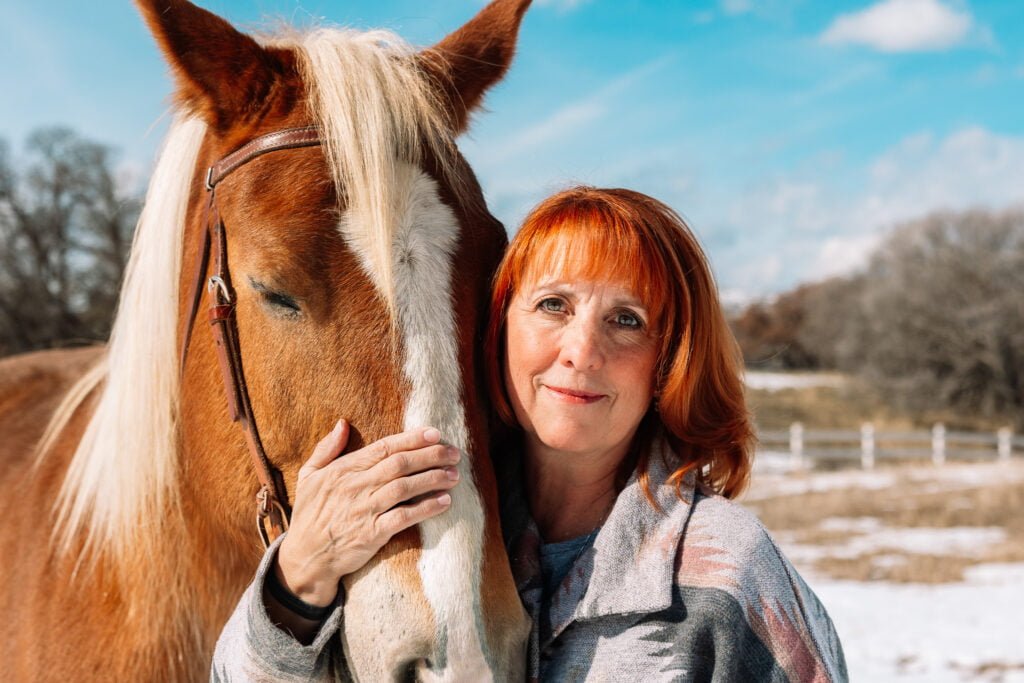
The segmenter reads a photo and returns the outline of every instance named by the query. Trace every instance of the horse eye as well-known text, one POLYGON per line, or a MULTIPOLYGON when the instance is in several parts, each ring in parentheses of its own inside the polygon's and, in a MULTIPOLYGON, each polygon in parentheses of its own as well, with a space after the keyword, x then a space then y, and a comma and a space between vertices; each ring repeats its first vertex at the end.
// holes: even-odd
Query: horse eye
POLYGON ((264 302, 269 305, 280 310, 281 313, 290 317, 295 316, 301 313, 301 308, 295 299, 284 293, 272 289, 262 283, 249 277, 249 284, 261 297, 264 302))
POLYGON ((284 308, 290 309, 291 311, 298 312, 300 311, 298 304, 292 299, 286 295, 275 292, 268 292, 262 294, 265 300, 270 304, 284 308))

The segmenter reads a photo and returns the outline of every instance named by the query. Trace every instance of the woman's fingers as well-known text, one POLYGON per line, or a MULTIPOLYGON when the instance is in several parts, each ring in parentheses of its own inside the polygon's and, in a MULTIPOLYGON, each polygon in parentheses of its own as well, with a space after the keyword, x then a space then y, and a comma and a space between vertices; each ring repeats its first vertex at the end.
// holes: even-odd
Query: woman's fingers
POLYGON ((424 494, 434 491, 440 492, 448 490, 455 486, 459 478, 459 472, 455 466, 439 469, 431 469, 419 473, 393 479, 385 484, 370 496, 371 508, 378 513, 384 513, 392 508, 424 494))
POLYGON ((411 451, 403 451, 392 454, 387 458, 376 464, 369 472, 372 480, 379 486, 385 485, 393 480, 428 470, 438 468, 450 467, 456 465, 461 457, 459 450, 455 447, 439 444, 411 451))
POLYGON ((311 472, 322 468, 334 461, 341 452, 347 442, 350 430, 347 420, 341 419, 336 424, 333 430, 317 443, 312 454, 300 469, 298 477, 300 481, 311 472))
POLYGON ((446 511, 451 505, 451 495, 447 492, 429 496, 412 503, 397 506, 377 517, 377 529, 382 537, 390 538, 401 531, 446 511))
POLYGON ((384 460, 395 454, 418 450, 439 443, 441 436, 437 428, 429 427, 427 428, 418 428, 385 437, 350 455, 353 464, 361 469, 368 470, 384 460))

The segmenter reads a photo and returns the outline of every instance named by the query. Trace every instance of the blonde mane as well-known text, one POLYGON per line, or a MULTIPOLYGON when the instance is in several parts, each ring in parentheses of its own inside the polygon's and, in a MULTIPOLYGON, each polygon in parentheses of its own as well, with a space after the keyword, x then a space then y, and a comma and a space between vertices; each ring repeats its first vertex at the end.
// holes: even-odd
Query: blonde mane
MULTIPOLYGON (((133 547, 147 553, 146 543, 155 543, 167 523, 181 522, 177 499, 179 380, 177 340, 179 285, 186 211, 206 124, 191 115, 178 114, 165 141, 137 228, 106 357, 70 389, 51 421, 37 451, 41 462, 73 415, 91 393, 98 392, 95 409, 74 454, 55 505, 58 520, 54 536, 64 553, 84 539, 85 548, 121 556, 133 547)), ((444 178, 456 188, 454 136, 444 107, 416 64, 414 50, 392 32, 316 28, 304 34, 264 41, 296 50, 309 97, 312 117, 322 129, 326 157, 352 224, 373 227, 349 236, 369 262, 364 264, 387 306, 395 311, 392 244, 402 203, 397 195, 400 163, 420 163, 423 149, 437 158, 444 178)))
POLYGON ((176 356, 179 276, 186 209, 196 167, 198 153, 207 126, 194 117, 178 116, 173 123, 158 160, 134 238, 105 359, 71 389, 54 416, 39 450, 45 454, 80 403, 95 388, 100 388, 95 410, 75 451, 56 503, 60 549, 68 551, 80 531, 85 533, 85 548, 107 547, 116 554, 124 553, 129 542, 141 535, 132 533, 139 524, 156 524, 154 511, 165 511, 176 477, 178 442, 176 424, 179 386, 176 356))
POLYGON ((447 112, 440 104, 435 90, 418 69, 415 51, 397 35, 386 31, 359 32, 351 30, 317 29, 302 37, 298 49, 304 80, 309 85, 313 118, 319 122, 325 139, 325 150, 337 187, 346 189, 348 224, 363 228, 347 235, 359 252, 366 254, 370 262, 364 265, 393 315, 395 298, 392 259, 392 245, 403 201, 393 193, 402 186, 397 175, 402 162, 420 165, 423 148, 429 149, 441 165, 442 175, 458 190, 453 165, 455 145, 447 112))

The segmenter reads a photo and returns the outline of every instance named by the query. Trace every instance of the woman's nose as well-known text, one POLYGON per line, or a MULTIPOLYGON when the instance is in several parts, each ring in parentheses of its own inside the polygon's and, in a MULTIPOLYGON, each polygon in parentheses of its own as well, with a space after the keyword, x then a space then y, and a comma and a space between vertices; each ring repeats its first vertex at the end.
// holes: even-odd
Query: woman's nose
POLYGON ((562 337, 562 342, 560 352, 560 359, 563 364, 580 371, 599 369, 604 361, 604 356, 599 331, 596 326, 583 320, 577 319, 567 327, 562 337))

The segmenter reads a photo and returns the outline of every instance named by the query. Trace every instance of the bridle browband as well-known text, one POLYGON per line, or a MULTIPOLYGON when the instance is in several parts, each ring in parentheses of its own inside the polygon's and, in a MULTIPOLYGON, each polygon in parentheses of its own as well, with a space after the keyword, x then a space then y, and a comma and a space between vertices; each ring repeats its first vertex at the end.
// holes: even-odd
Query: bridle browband
POLYGON ((290 513, 287 492, 281 472, 270 461, 263 447, 255 421, 243 371, 235 313, 236 300, 228 269, 225 227, 217 209, 215 193, 217 185, 233 172, 253 159, 269 152, 322 145, 319 130, 313 126, 276 131, 256 138, 221 159, 208 169, 205 181, 208 198, 205 211, 205 234, 199 251, 191 290, 180 356, 180 370, 183 375, 191 335, 202 295, 202 287, 212 255, 214 274, 209 277, 207 287, 212 298, 209 315, 231 419, 241 424, 257 476, 261 485, 257 498, 257 528, 265 547, 287 529, 290 513))

